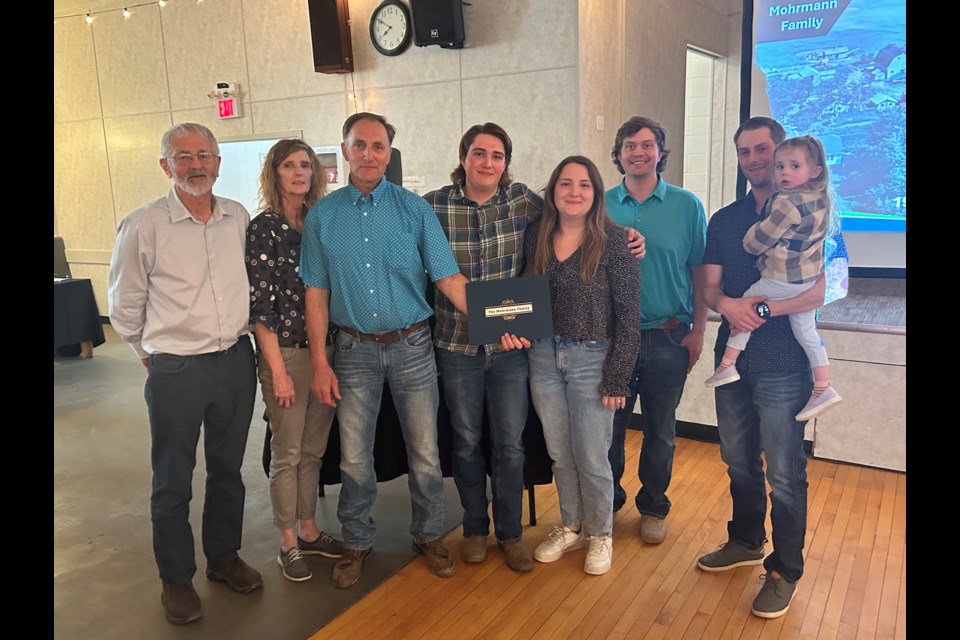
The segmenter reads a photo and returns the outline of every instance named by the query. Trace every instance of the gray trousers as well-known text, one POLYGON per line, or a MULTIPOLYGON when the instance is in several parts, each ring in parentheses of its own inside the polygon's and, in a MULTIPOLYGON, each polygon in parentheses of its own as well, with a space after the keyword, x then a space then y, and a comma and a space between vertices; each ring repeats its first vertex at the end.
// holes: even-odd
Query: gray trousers
MULTIPOLYGON (((271 428, 271 457, 269 473, 270 492, 275 526, 281 529, 292 529, 298 520, 315 518, 318 495, 320 469, 327 444, 335 409, 316 400, 310 390, 312 371, 309 348, 280 347, 287 372, 295 384, 296 402, 289 408, 280 408, 274 396, 271 370, 262 354, 258 354, 258 374, 271 428)), ((335 351, 333 345, 326 345, 327 359, 332 363, 335 351)))
MULTIPOLYGON (((794 336, 805 352, 812 367, 820 367, 829 365, 826 352, 816 328, 816 314, 814 309, 803 313, 790 314, 789 319, 794 336)), ((771 300, 780 300, 789 298, 799 294, 812 287, 815 282, 800 284, 789 283, 765 277, 761 277, 758 281, 749 287, 742 297, 765 296, 771 300)), ((745 349, 751 336, 751 332, 744 332, 731 337, 727 340, 727 346, 733 347, 741 351, 745 349)))

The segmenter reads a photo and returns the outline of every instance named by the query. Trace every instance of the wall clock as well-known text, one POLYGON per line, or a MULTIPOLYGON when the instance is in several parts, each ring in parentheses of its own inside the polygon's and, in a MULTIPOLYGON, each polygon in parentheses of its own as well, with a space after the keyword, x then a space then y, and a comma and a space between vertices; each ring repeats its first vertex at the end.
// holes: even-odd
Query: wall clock
POLYGON ((370 35, 372 43, 376 50, 385 56, 396 56, 403 52, 411 42, 413 29, 409 9, 401 0, 384 0, 373 12, 370 22, 370 35))

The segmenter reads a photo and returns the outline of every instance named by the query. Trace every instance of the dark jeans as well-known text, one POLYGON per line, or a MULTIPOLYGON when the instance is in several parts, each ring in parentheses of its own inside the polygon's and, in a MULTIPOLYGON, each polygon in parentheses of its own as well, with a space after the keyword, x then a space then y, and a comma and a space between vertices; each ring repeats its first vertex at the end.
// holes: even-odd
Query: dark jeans
POLYGON ((245 491, 240 471, 253 411, 256 389, 255 359, 249 338, 243 336, 235 348, 224 353, 183 357, 163 354, 151 356, 145 394, 151 426, 153 482, 151 499, 154 551, 161 579, 173 583, 186 583, 196 572, 193 533, 188 519, 197 446, 202 423, 204 434, 204 450, 207 473, 202 522, 202 545, 208 563, 221 564, 232 559, 240 548, 245 491))
POLYGON ((682 324, 672 330, 652 329, 641 331, 641 347, 629 387, 630 395, 624 408, 615 412, 613 427, 613 440, 608 454, 614 478, 614 511, 620 510, 626 500, 626 494, 620 483, 625 467, 625 434, 637 398, 640 403, 644 435, 637 472, 642 485, 635 499, 638 511, 642 514, 666 518, 672 505, 666 494, 671 478, 675 446, 676 408, 679 403, 687 376, 688 350, 679 344, 689 331, 689 325, 682 324))
POLYGON ((446 402, 450 412, 453 444, 453 474, 464 511, 462 524, 464 536, 487 535, 489 531, 488 501, 486 487, 486 461, 481 446, 483 413, 486 406, 491 444, 491 481, 495 534, 500 543, 518 539, 522 536, 522 506, 524 451, 522 438, 528 414, 528 370, 527 353, 521 350, 486 355, 482 350, 472 357, 437 348, 437 359, 446 402))
POLYGON ((727 464, 734 515, 727 525, 729 538, 751 548, 760 547, 766 541, 765 524, 767 501, 762 451, 767 464, 766 479, 770 486, 773 551, 763 562, 767 570, 775 570, 790 581, 798 581, 803 573, 803 553, 807 507, 806 455, 803 449, 804 422, 794 421, 794 415, 804 406, 812 390, 811 372, 807 371, 792 373, 741 373, 741 380, 716 388, 715 395, 722 459, 727 464))

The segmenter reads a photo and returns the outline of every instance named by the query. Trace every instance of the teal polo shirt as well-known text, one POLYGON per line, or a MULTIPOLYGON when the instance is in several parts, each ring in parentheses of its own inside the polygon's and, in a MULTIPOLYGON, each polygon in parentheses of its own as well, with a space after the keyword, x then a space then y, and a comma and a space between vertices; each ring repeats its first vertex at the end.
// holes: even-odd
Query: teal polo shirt
POLYGON ((689 324, 693 322, 693 285, 691 268, 701 265, 705 248, 707 223, 703 205, 692 192, 667 183, 658 175, 658 183, 655 189, 643 202, 639 202, 630 194, 622 179, 619 185, 607 191, 605 197, 608 213, 617 224, 638 230, 646 238, 646 254, 641 263, 640 311, 641 329, 653 328, 674 317, 689 324))
POLYGON ((421 196, 383 179, 369 196, 365 196, 351 183, 316 202, 307 213, 301 247, 300 276, 305 285, 330 290, 329 320, 339 326, 350 327, 365 333, 378 333, 403 329, 434 314, 425 297, 428 280, 432 282, 459 273, 460 269, 434 210, 421 196))

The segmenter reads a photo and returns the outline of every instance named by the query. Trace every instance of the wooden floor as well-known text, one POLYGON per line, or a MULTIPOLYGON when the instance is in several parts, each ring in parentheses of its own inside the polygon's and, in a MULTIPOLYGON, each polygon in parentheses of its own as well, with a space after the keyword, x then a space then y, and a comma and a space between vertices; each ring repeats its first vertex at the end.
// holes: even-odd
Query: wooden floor
MULTIPOLYGON (((788 615, 767 622, 750 614, 750 604, 760 585, 761 567, 744 567, 723 573, 704 573, 695 567, 696 558, 724 543, 731 509, 727 478, 717 445, 678 438, 670 496, 673 503, 666 542, 654 547, 638 540, 639 516, 634 508, 625 508, 615 515, 613 568, 605 576, 588 576, 582 572, 583 551, 574 551, 553 564, 536 564, 533 571, 522 575, 508 570, 495 546, 484 564, 470 565, 458 561, 456 577, 446 580, 431 576, 422 560, 415 560, 315 634, 311 640, 330 638, 398 639, 497 638, 904 638, 906 634, 905 542, 906 474, 815 460, 808 462, 809 504, 805 572, 788 615)), ((560 519, 555 488, 551 485, 537 487, 538 526, 525 528, 524 539, 532 547, 541 542, 560 519)), ((628 469, 635 467, 643 434, 629 430, 627 443, 628 469)), ((446 541, 459 560, 460 528, 449 534, 446 541)), ((624 486, 630 496, 637 494, 637 478, 624 486)))

